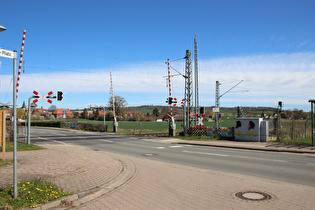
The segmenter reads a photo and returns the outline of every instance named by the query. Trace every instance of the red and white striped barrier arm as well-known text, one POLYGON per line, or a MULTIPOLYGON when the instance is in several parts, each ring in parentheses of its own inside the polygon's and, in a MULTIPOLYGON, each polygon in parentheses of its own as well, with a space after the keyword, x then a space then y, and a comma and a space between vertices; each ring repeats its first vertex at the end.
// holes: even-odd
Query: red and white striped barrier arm
POLYGON ((18 92, 20 77, 21 72, 22 60, 24 49, 25 35, 26 31, 24 29, 23 34, 23 36, 21 50, 20 56, 19 67, 17 80, 16 95, 16 99, 18 96, 18 92))

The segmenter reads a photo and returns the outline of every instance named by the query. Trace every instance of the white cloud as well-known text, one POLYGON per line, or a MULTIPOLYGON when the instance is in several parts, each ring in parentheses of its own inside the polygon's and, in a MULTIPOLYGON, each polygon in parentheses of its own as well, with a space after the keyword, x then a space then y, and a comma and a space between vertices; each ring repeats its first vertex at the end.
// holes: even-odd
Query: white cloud
MULTIPOLYGON (((199 92, 201 104, 208 106, 214 105, 215 89, 215 81, 218 80, 222 84, 220 87, 222 93, 229 89, 238 82, 242 80, 244 81, 233 90, 236 91, 249 90, 249 92, 242 93, 232 92, 226 95, 221 98, 221 106, 234 106, 250 104, 255 106, 266 105, 273 106, 279 99, 283 100, 287 104, 308 106, 307 99, 315 98, 314 94, 315 90, 314 84, 315 78, 315 53, 297 53, 295 54, 283 54, 261 55, 219 58, 204 60, 199 60, 199 92)), ((113 76, 115 94, 137 95, 137 102, 132 102, 134 96, 128 99, 129 104, 150 104, 150 98, 155 102, 161 100, 160 104, 164 104, 164 100, 168 95, 167 82, 165 76, 167 76, 167 67, 163 61, 153 61, 134 65, 124 66, 111 69, 113 76), (144 101, 139 100, 139 98, 148 98, 144 101), (163 94, 163 99, 158 99, 163 94), (155 95, 159 97, 152 99, 155 95)), ((60 89, 65 91, 69 94, 88 93, 108 93, 110 89, 110 76, 108 68, 87 71, 81 70, 71 72, 24 74, 21 75, 20 93, 30 93, 34 90, 44 93, 51 90, 54 91, 60 89)), ((184 94, 184 80, 182 76, 171 77, 172 91, 172 95, 181 98, 184 94)), ((7 92, 12 75, 1 75, 1 95, 7 92)), ((180 72, 184 72, 184 60, 170 64, 180 72)), ((178 74, 173 69, 171 74, 178 74)))
MULTIPOLYGON (((255 103, 259 106, 259 103, 268 104, 272 103, 275 104, 279 98, 293 105, 307 104, 307 100, 313 96, 314 96, 315 66, 315 53, 299 53, 297 54, 285 54, 263 55, 241 57, 223 58, 206 61, 200 61, 201 70, 200 74, 202 79, 200 81, 202 86, 206 86, 209 80, 212 81, 213 90, 215 87, 214 81, 219 80, 222 84, 220 88, 226 90, 234 85, 230 82, 236 83, 241 80, 245 81, 237 87, 236 90, 242 89, 249 90, 248 94, 234 95, 235 102, 242 102, 255 103), (224 85, 225 81, 229 84, 224 85)), ((223 97, 221 101, 232 101, 223 97)))

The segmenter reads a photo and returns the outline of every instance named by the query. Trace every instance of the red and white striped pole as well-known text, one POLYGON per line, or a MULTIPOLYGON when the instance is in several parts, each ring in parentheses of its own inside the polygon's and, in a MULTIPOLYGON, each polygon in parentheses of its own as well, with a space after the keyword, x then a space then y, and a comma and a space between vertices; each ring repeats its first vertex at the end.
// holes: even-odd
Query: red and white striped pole
MULTIPOLYGON (((169 59, 167 59, 168 71, 168 78, 169 82, 168 80, 169 88, 169 100, 171 97, 171 81, 170 77, 171 79, 170 70, 170 63, 169 59)), ((172 104, 170 104, 171 117, 173 117, 172 108, 172 104)))
POLYGON ((16 95, 16 99, 18 96, 18 92, 20 77, 21 72, 22 60, 24 49, 25 35, 26 31, 24 29, 23 34, 23 36, 21 50, 20 56, 19 67, 17 80, 16 95))

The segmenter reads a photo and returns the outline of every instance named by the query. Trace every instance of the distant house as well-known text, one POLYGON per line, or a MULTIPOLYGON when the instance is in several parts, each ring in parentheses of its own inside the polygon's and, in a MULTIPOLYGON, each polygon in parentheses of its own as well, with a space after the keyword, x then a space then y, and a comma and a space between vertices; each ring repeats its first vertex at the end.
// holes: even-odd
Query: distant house
POLYGON ((36 112, 37 112, 41 115, 39 116, 48 116, 52 113, 47 112, 45 109, 40 108, 37 108, 33 109, 34 114, 36 112))
POLYGON ((169 120, 171 116, 168 114, 167 114, 163 116, 162 120, 164 121, 168 121, 169 120))
POLYGON ((54 111, 53 114, 55 117, 63 116, 64 114, 64 112, 63 114, 64 110, 66 111, 65 115, 66 115, 67 118, 72 118, 73 116, 73 114, 69 109, 58 109, 54 111))
POLYGON ((141 112, 136 112, 128 111, 123 113, 125 114, 123 115, 133 117, 135 115, 141 115, 141 112))

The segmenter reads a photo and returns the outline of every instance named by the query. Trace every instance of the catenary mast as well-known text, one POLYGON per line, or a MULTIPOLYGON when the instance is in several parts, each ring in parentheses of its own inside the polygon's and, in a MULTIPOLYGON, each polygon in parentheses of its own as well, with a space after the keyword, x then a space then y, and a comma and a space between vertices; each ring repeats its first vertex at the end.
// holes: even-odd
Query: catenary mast
MULTIPOLYGON (((198 58, 197 41, 196 35, 195 33, 194 44, 194 63, 195 79, 195 115, 200 114, 199 111, 200 113, 199 106, 199 94, 198 85, 199 83, 198 78, 199 80, 198 71, 198 58)), ((195 123, 197 123, 196 120, 195 123)))
POLYGON ((191 50, 186 50, 186 54, 185 59, 186 60, 185 65, 185 91, 186 109, 186 125, 188 128, 191 127, 191 123, 190 118, 193 101, 193 91, 192 76, 191 57, 191 50))

